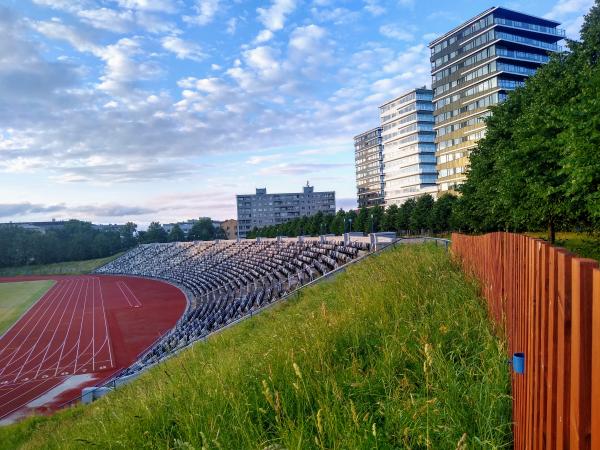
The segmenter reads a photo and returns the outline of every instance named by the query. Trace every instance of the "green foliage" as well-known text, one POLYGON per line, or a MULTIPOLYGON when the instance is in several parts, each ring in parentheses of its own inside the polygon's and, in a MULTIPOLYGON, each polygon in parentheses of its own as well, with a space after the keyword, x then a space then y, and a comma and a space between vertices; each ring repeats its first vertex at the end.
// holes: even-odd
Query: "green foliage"
POLYGON ((400 206, 392 205, 386 209, 381 206, 376 206, 369 208, 362 208, 357 212, 353 210, 346 212, 341 209, 334 215, 318 213, 310 217, 302 217, 282 224, 255 229, 248 233, 247 238, 287 236, 334 234, 338 236, 350 231, 366 233, 388 231, 393 231, 401 234, 420 233, 430 231, 438 233, 450 231, 456 226, 452 216, 456 202, 456 197, 450 193, 440 198, 441 204, 436 203, 431 195, 427 194, 416 199, 409 199, 400 206))
POLYGON ((168 241, 168 235, 160 223, 155 221, 156 222, 151 222, 148 228, 145 233, 141 236, 140 243, 164 243, 168 241))
POLYGON ((184 233, 179 225, 175 224, 171 230, 168 236, 168 241, 171 242, 180 242, 185 240, 185 233, 184 233))
POLYGON ((187 239, 191 241, 194 240, 206 241, 215 239, 216 232, 211 219, 207 218, 200 218, 192 227, 188 233, 187 239))
POLYGON ((30 265, 4 268, 0 268, 0 277, 6 277, 30 275, 71 275, 86 274, 122 255, 124 253, 120 252, 108 257, 81 261, 70 261, 40 265, 30 265))
POLYGON ((600 42, 600 7, 598 1, 585 20, 582 30, 582 42, 569 42, 570 52, 553 55, 549 63, 543 66, 526 82, 525 86, 511 93, 506 101, 493 109, 493 116, 487 120, 487 133, 471 156, 471 165, 467 181, 460 189, 463 195, 458 202, 454 216, 463 228, 478 232, 497 230, 525 231, 547 227, 552 241, 555 230, 577 227, 600 231, 600 118, 598 114, 600 107, 600 68, 598 61, 600 42))
POLYGON ((415 205, 410 218, 410 229, 418 233, 425 229, 429 228, 430 218, 433 209, 434 201, 433 197, 429 194, 421 195, 415 202, 415 205))
POLYGON ((443 250, 432 246, 404 246, 364 260, 329 282, 303 290, 300 298, 288 301, 220 333, 151 370, 135 382, 86 407, 75 407, 48 417, 33 418, 0 429, 0 448, 60 449, 79 448, 193 448, 218 449, 421 448, 454 449, 464 434, 468 448, 509 448, 511 444, 511 417, 510 380, 504 344, 494 336, 483 301, 477 295, 477 287, 468 281, 443 250))
POLYGON ((434 203, 429 216, 429 227, 435 234, 454 229, 452 214, 457 197, 449 193, 443 195, 434 203))
POLYGON ((0 267, 8 267, 45 264, 66 261, 78 261, 106 257, 129 248, 134 244, 125 232, 121 235, 121 231, 102 231, 94 228, 91 223, 74 220, 70 220, 61 228, 51 229, 43 233, 38 231, 25 229, 15 225, 0 225, 0 267))

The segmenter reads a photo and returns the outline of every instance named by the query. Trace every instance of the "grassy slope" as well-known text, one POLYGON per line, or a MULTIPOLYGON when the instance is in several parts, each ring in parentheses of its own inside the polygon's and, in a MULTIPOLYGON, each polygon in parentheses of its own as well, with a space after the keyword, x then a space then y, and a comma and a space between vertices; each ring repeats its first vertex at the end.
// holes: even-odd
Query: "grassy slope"
POLYGON ((0 336, 35 302, 55 283, 49 280, 47 281, 36 281, 8 283, 0 283, 0 336))
POLYGON ((454 448, 465 432, 469 447, 511 447, 509 380, 505 351, 490 329, 485 307, 476 294, 477 290, 450 262, 444 250, 428 246, 405 246, 368 259, 332 280, 304 290, 300 298, 289 301, 209 339, 145 374, 141 379, 87 407, 76 407, 47 418, 33 418, 0 430, 0 447, 11 448, 181 448, 265 448, 275 443, 289 449, 324 448, 424 448, 428 438, 431 448, 454 448))
MULTIPOLYGON (((559 247, 563 247, 577 255, 582 257, 595 259, 600 261, 600 239, 599 239, 586 233, 566 232, 557 232, 555 245, 559 247)), ((547 232, 532 232, 526 234, 533 237, 544 239, 548 238, 547 232)))
POLYGON ((0 268, 0 277, 18 276, 27 275, 72 275, 89 273, 95 269, 122 255, 124 253, 119 253, 108 257, 81 261, 73 261, 40 265, 25 266, 5 268, 0 268))

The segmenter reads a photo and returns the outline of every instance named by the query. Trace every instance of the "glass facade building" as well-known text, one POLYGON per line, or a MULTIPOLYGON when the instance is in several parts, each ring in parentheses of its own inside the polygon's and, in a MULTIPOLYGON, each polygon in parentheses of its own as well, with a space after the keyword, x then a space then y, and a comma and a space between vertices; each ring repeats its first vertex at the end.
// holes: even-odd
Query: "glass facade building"
POLYGON ((243 238, 254 228, 280 224, 299 217, 313 215, 320 211, 326 213, 335 214, 335 192, 314 192, 314 187, 307 184, 301 193, 289 193, 267 194, 266 188, 256 188, 256 195, 237 195, 238 237, 243 238))
POLYGON ((437 191, 436 182, 435 136, 432 97, 433 91, 424 87, 411 90, 379 107, 381 123, 381 136, 383 147, 384 202, 387 207, 393 204, 399 205, 408 199, 417 197, 426 193, 435 195, 437 191))
POLYGON ((508 92, 524 84, 526 78, 534 74, 537 68, 548 61, 550 52, 560 51, 559 41, 565 38, 565 31, 558 28, 560 23, 499 7, 493 7, 430 43, 431 57, 435 139, 438 176, 437 182, 439 191, 451 190, 465 180, 471 151, 485 134, 485 118, 491 114, 490 107, 504 100, 508 92))
POLYGON ((369 207, 383 204, 383 149, 380 126, 354 137, 356 178, 358 203, 358 208, 369 207))

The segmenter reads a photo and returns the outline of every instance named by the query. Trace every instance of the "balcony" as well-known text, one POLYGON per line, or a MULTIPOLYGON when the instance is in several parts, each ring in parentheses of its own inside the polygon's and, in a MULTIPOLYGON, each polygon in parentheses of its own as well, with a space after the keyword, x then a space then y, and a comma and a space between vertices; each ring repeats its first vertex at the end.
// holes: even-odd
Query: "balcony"
POLYGON ((494 23, 496 24, 505 26, 513 28, 520 29, 557 36, 563 38, 566 36, 565 30, 564 29, 548 27, 540 25, 527 23, 508 19, 500 18, 494 18, 494 23))
POLYGON ((507 41, 531 46, 544 49, 549 51, 556 52, 562 51, 562 47, 556 44, 549 43, 521 36, 519 36, 504 32, 496 31, 496 38, 507 41))

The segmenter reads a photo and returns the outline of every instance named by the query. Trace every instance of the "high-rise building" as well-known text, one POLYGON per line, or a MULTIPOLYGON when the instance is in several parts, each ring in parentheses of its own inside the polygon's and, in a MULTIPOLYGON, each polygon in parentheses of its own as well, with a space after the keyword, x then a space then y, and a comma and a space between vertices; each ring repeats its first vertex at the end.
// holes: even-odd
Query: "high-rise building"
POLYGON ((381 127, 377 127, 354 137, 355 155, 356 178, 358 201, 358 208, 369 207, 383 204, 383 147, 381 137, 381 127))
POLYGON ((411 90, 379 107, 381 123, 383 151, 384 199, 386 207, 394 204, 399 205, 408 199, 417 197, 426 193, 436 194, 436 168, 433 119, 432 91, 424 87, 411 90))
POLYGON ((558 41, 565 37, 564 30, 558 29, 560 23, 499 7, 492 7, 430 43, 432 72, 432 81, 436 138, 436 151, 438 175, 438 187, 440 191, 451 190, 465 180, 471 151, 485 134, 484 119, 491 114, 490 107, 504 100, 509 91, 523 85, 526 78, 534 74, 537 68, 548 61, 550 52, 559 51, 558 41))
POLYGON ((256 195, 237 195, 238 237, 243 238, 254 228, 259 228, 267 226, 280 224, 299 217, 315 215, 319 211, 326 213, 334 214, 336 209, 335 204, 335 192, 314 192, 314 187, 307 183, 301 193, 289 193, 267 194, 266 188, 256 188, 256 195))

